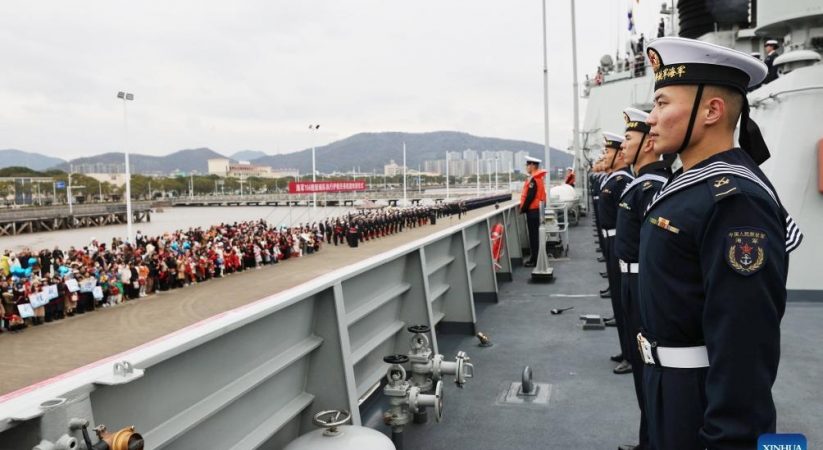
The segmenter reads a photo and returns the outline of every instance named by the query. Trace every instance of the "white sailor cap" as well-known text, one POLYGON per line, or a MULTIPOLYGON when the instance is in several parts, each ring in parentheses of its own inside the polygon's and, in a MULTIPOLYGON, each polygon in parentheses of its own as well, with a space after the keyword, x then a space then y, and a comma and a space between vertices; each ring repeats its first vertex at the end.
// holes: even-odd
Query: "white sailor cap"
MULTIPOLYGON (((648 45, 647 54, 655 74, 655 90, 672 85, 698 85, 696 97, 699 101, 705 85, 722 86, 737 90, 743 97, 744 104, 741 112, 739 141, 740 145, 758 165, 767 160, 770 153, 757 124, 749 118, 749 107, 746 96, 749 87, 757 86, 763 81, 768 72, 767 66, 760 60, 742 52, 706 42, 676 37, 663 37, 653 41, 648 45)), ((685 138, 678 153, 687 147, 691 133, 691 124, 685 138)), ((690 121, 694 120, 697 102, 695 102, 690 121)))
POLYGON ((602 132, 605 140, 605 146, 608 150, 609 148, 619 150, 621 145, 624 140, 623 136, 615 133, 607 132, 602 132))
POLYGON ((766 41, 764 45, 769 45, 777 47, 779 47, 779 43, 777 40, 773 39, 770 39, 766 41))
POLYGON ((745 95, 748 87, 759 85, 767 75, 767 68, 765 64, 745 53, 725 47, 697 40, 677 37, 663 37, 650 42, 647 47, 647 54, 655 75, 655 90, 670 85, 719 85, 736 89, 745 95))
POLYGON ((630 107, 626 107, 623 112, 626 125, 626 131, 637 131, 645 134, 650 132, 650 126, 645 122, 649 114, 636 108, 630 107))
POLYGON ((530 156, 526 156, 525 158, 526 164, 536 164, 538 165, 542 163, 542 161, 541 160, 530 156))

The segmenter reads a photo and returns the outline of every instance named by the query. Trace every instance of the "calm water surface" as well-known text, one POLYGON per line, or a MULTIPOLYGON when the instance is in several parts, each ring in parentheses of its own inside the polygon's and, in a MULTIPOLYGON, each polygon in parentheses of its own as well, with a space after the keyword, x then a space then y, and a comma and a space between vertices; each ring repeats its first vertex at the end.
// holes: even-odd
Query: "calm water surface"
MULTIPOLYGON (((151 222, 134 223, 134 230, 150 236, 161 234, 165 232, 192 227, 206 227, 223 222, 243 221, 264 219, 273 225, 284 225, 302 223, 323 218, 341 215, 351 211, 351 207, 318 207, 314 216, 310 207, 264 207, 248 206, 246 207, 191 207, 165 208, 163 212, 152 213, 151 222)), ((37 252, 43 248, 52 248, 57 245, 65 249, 72 245, 79 247, 87 245, 93 240, 110 243, 113 237, 124 237, 126 233, 126 225, 111 226, 88 228, 0 237, 0 251, 5 250, 19 251, 26 246, 37 252)))

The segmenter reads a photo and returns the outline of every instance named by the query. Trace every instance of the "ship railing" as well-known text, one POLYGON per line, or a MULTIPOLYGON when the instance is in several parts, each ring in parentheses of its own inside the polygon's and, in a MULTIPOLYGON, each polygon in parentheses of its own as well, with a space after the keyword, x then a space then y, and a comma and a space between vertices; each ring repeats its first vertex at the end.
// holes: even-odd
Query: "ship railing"
MULTIPOLYGON (((46 413, 54 430, 68 430, 68 419, 83 411, 87 420, 117 428, 134 424, 151 448, 280 448, 300 434, 313 430, 312 419, 314 412, 332 407, 351 410, 354 425, 362 424, 358 406, 387 373, 383 356, 408 352, 409 325, 429 325, 434 352, 438 351, 438 336, 444 333, 475 334, 475 301, 497 301, 498 280, 511 280, 513 266, 522 260, 522 246, 528 242, 525 223, 510 195, 488 197, 477 205, 497 204, 461 220, 446 217, 438 219, 451 225, 374 256, 323 273, 319 272, 306 282, 204 320, 150 342, 13 393, 0 396, 0 442, 12 437, 19 448, 33 448, 42 438, 54 440, 59 436, 43 436, 41 422, 46 413), (494 260, 490 232, 500 224, 505 231, 499 259, 494 260), (127 371, 112 370, 115 365, 131 369, 127 371)), ((271 268, 273 277, 284 268, 271 268)))

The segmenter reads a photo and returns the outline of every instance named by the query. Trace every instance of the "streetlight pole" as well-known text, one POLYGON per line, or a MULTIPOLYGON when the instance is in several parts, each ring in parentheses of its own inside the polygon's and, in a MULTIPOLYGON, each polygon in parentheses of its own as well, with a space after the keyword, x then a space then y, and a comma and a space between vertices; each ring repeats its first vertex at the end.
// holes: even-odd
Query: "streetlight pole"
POLYGON ((480 178, 481 174, 480 167, 480 161, 479 156, 476 160, 476 180, 477 184, 476 189, 476 194, 479 198, 480 194, 480 178))
POLYGON ((449 177, 450 173, 449 168, 449 153, 447 150, 446 154, 445 167, 446 175, 445 179, 446 191, 446 200, 450 199, 449 194, 449 177))
POLYGON ((406 145, 403 141, 403 204, 404 208, 408 204, 407 199, 407 179, 406 174, 407 176, 406 165, 406 145))
POLYGON ((497 158, 495 158, 494 163, 495 171, 495 175, 494 182, 495 190, 496 192, 499 188, 498 181, 498 163, 499 159, 497 158))
POLYGON ((125 177, 126 193, 125 191, 126 201, 127 229, 127 235, 126 242, 133 244, 133 235, 132 230, 133 224, 131 195, 130 168, 128 142, 127 101, 134 101, 134 95, 120 90, 116 96, 123 101, 123 125, 123 145, 125 157, 125 177))
MULTIPOLYGON (((582 160, 582 150, 580 144, 579 113, 579 96, 577 62, 576 33, 576 23, 575 0, 570 0, 571 4, 572 59, 573 79, 573 145, 574 156, 573 165, 573 170, 575 174, 579 174, 582 160)), ((584 184, 586 177, 581 177, 580 187, 584 184)))
POLYGON ((544 115, 544 153, 545 167, 547 171, 545 187, 547 198, 549 194, 551 173, 550 156, 549 131, 549 106, 548 83, 547 54, 547 34, 546 11, 546 0, 542 0, 543 46, 543 61, 544 115))
MULTIPOLYGON (((316 144, 316 139, 315 137, 316 133, 312 133, 312 182, 316 182, 316 158, 315 154, 316 144)), ((316 192, 313 192, 313 201, 312 216, 316 218, 317 196, 316 192)), ((316 132, 319 128, 319 124, 314 125, 309 125, 309 129, 316 132)), ((311 190, 315 190, 314 185, 311 190)))
POLYGON ((72 169, 70 165, 70 170, 68 174, 67 195, 67 201, 69 209, 69 216, 73 215, 73 204, 72 200, 71 183, 71 179, 72 169))

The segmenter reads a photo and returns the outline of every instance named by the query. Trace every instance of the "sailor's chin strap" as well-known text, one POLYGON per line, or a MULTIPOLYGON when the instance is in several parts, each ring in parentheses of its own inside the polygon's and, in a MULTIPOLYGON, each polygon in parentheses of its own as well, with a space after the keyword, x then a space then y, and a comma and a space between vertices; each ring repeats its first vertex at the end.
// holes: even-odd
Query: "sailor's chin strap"
MULTIPOLYGON (((739 140, 740 146, 753 160, 758 166, 770 158, 770 153, 757 123, 750 118, 750 107, 745 93, 741 93, 743 96, 743 102, 741 114, 739 140)), ((688 146, 694 126, 699 105, 701 100, 705 85, 698 83, 698 87, 690 116, 689 122, 684 139, 680 147, 676 153, 680 155, 688 146)))
POLYGON ((616 160, 617 155, 620 150, 618 149, 612 149, 616 151, 615 152, 612 160, 609 166, 609 168, 613 170, 614 168, 614 164, 616 160))
POLYGON ((704 84, 698 84, 698 86, 692 108, 686 133, 683 141, 676 153, 679 154, 681 153, 688 147, 696 119, 698 109, 702 96, 705 86, 704 84))
POLYGON ((639 155, 641 153, 645 140, 648 135, 648 133, 643 133, 639 144, 635 156, 631 165, 632 165, 633 172, 637 173, 634 169, 635 165, 636 166, 639 155))

